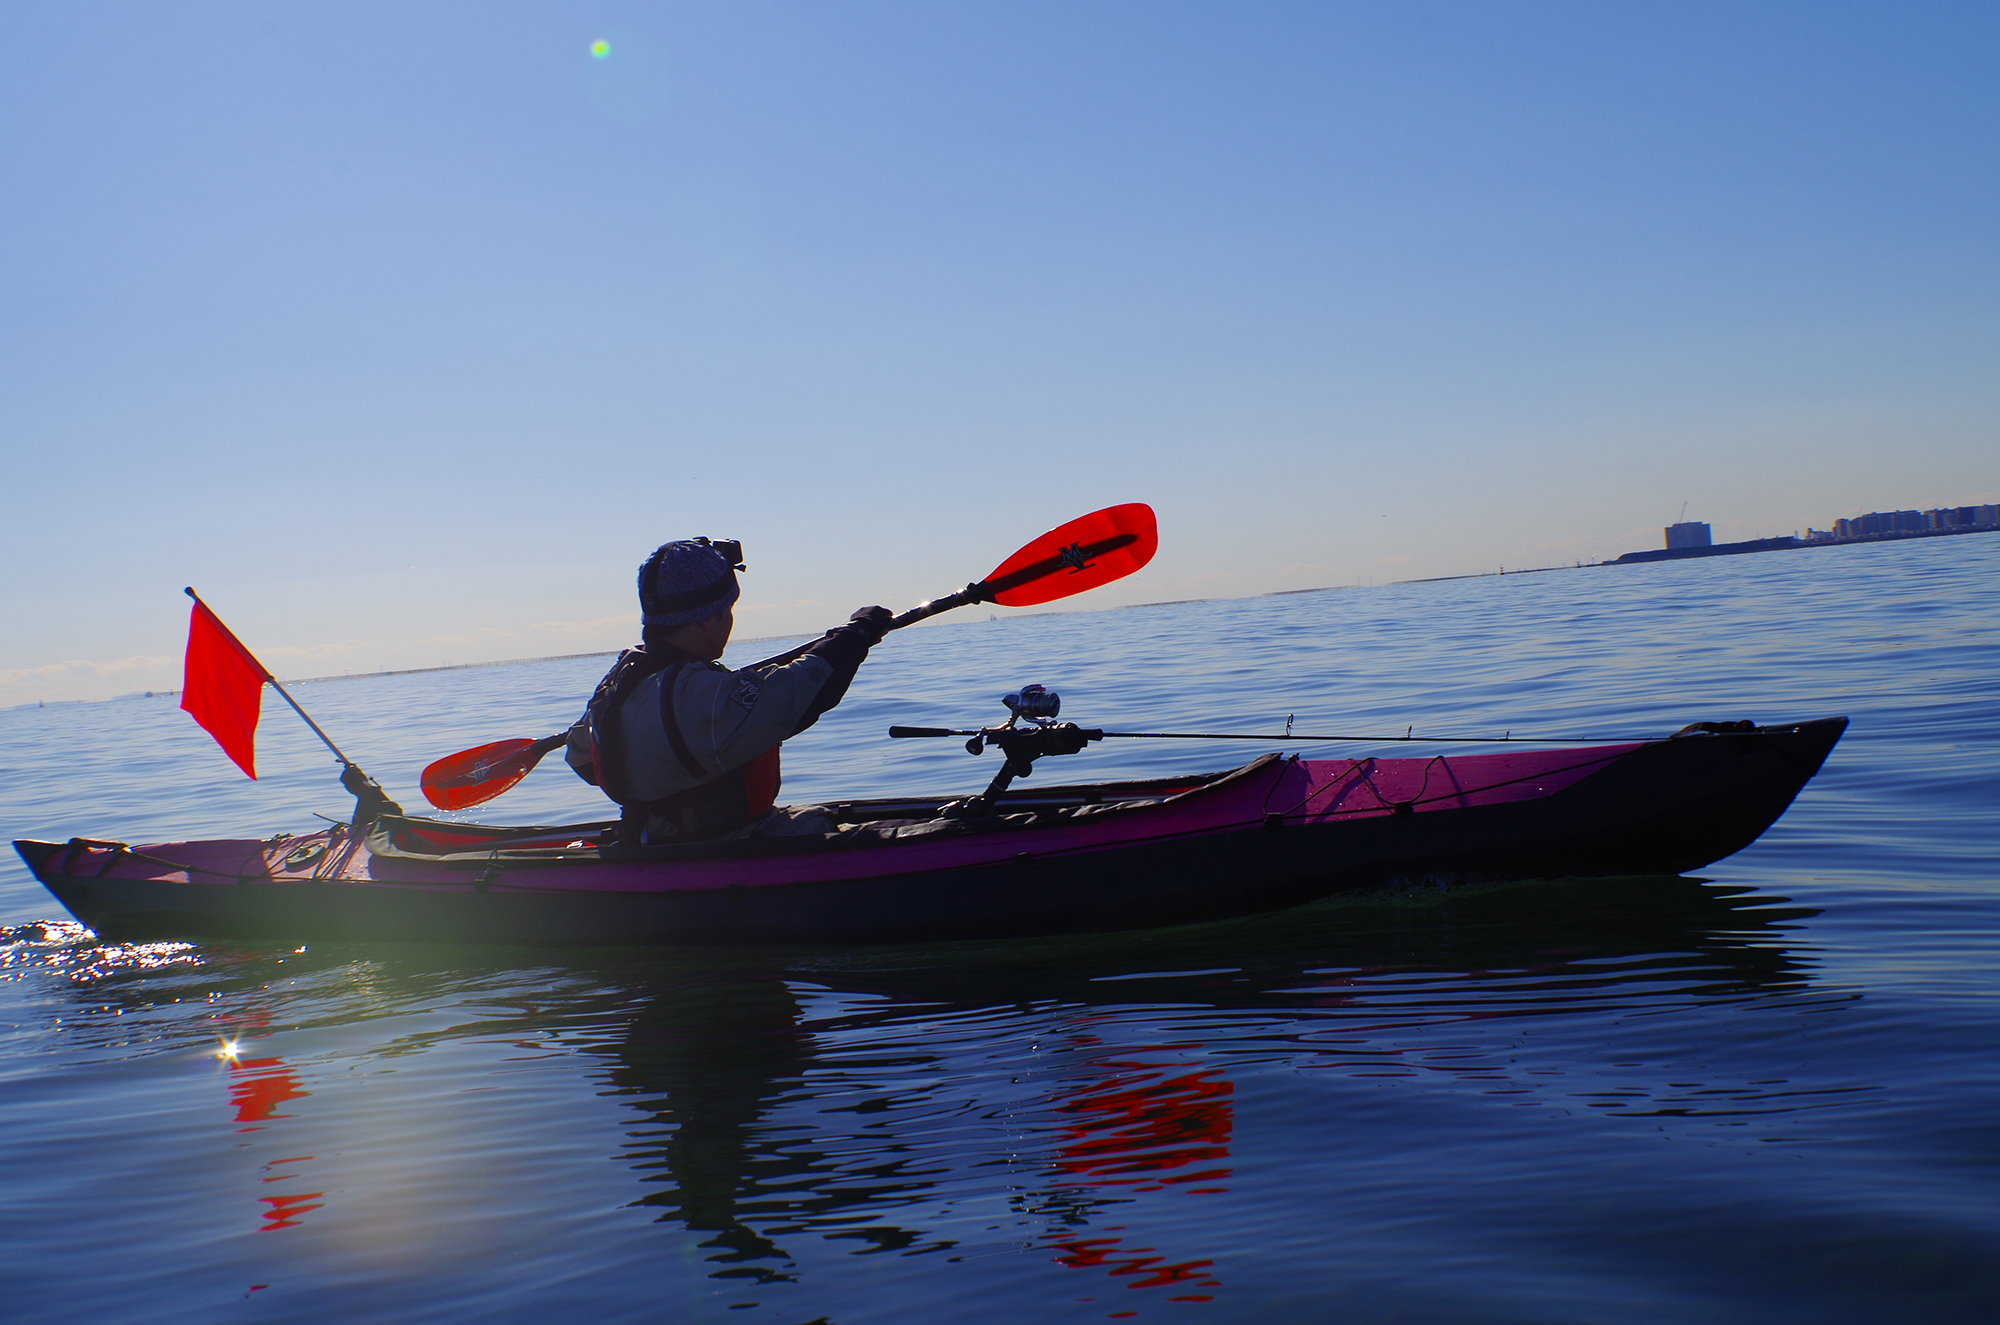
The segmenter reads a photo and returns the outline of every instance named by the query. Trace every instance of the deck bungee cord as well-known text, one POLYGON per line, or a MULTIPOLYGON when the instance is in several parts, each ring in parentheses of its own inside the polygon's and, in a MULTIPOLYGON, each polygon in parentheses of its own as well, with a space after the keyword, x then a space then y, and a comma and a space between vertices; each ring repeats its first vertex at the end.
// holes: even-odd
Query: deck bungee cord
MULTIPOLYGON (((1484 793, 1527 782, 1541 781, 1573 771, 1612 761, 1625 753, 1622 749, 1554 768, 1539 768, 1524 775, 1468 786, 1460 786, 1434 796, 1427 796, 1432 773, 1440 764, 1449 769, 1446 756, 1435 756, 1424 765, 1423 779, 1416 794, 1407 800, 1392 800, 1384 796, 1373 780, 1375 760, 1371 758, 1349 759, 1345 770, 1308 789, 1303 797, 1286 810, 1270 812, 1268 796, 1266 802, 1266 820, 1280 819, 1311 812, 1306 809, 1319 796, 1344 784, 1366 786, 1375 797, 1379 808, 1394 813, 1408 813, 1420 806, 1455 800, 1464 800, 1484 793)), ((1357 810, 1346 813, 1365 813, 1357 810)))

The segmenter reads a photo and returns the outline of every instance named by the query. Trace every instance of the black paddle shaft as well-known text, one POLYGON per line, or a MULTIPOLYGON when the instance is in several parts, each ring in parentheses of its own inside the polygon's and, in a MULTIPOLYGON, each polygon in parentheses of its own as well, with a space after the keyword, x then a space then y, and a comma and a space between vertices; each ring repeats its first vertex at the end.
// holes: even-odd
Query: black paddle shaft
MULTIPOLYGON (((1051 556, 994 579, 969 583, 964 589, 920 604, 894 617, 887 629, 899 629, 952 609, 977 603, 995 601, 998 594, 1018 588, 1062 570, 1081 571, 1089 565, 1091 559, 1128 546, 1138 540, 1135 534, 1123 533, 1088 544, 1074 544, 1051 556)), ((809 640, 782 653, 748 665, 758 667, 782 664, 799 656, 816 640, 809 640)))
POLYGON ((1086 569, 1092 559, 1137 542, 1136 534, 1122 533, 1090 544, 1073 544, 1057 553, 995 579, 970 583, 962 590, 918 605, 895 617, 889 629, 897 629, 951 609, 976 603, 996 601, 998 595, 1021 587, 1065 569, 1075 572, 1086 569))

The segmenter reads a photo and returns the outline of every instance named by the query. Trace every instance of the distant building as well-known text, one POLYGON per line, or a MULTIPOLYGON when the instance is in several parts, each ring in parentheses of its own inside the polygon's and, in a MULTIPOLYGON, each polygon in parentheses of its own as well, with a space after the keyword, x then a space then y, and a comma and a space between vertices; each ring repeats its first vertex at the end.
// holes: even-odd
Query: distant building
POLYGON ((1862 536, 1878 535, 1890 532, 1894 529, 1894 515, 1877 512, 1872 512, 1859 517, 1854 523, 1858 534, 1862 536))
POLYGON ((1973 528, 2000 523, 1996 516, 2000 514, 1994 506, 1962 506, 1954 508, 1940 508, 1925 512, 1928 530, 1945 530, 1961 528, 1973 528))
POLYGON ((1712 545, 1711 527, 1708 523, 1683 521, 1664 528, 1665 546, 1669 550, 1687 548, 1708 547, 1712 545))
POLYGON ((2000 523, 1994 517, 2000 513, 1990 506, 1967 506, 1917 511, 1873 512, 1850 519, 1835 520, 1833 531, 1835 540, 1932 533, 1985 527, 2000 523))

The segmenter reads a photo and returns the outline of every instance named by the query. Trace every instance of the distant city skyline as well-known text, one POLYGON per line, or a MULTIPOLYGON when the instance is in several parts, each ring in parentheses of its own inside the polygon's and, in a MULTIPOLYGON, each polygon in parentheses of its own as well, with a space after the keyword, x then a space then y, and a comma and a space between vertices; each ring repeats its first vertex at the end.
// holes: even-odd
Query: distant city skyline
POLYGON ((1982 528, 2000 525, 2000 504, 1972 504, 1923 511, 1909 510, 1886 512, 1873 512, 1853 518, 1837 519, 1829 531, 1808 530, 1807 539, 1814 540, 1861 538, 1890 533, 1946 531, 1961 528, 1982 528))
POLYGON ((2000 504, 1977 504, 1953 507, 1873 513, 1835 521, 1833 530, 1806 529, 1803 536, 1796 534, 1719 543, 1713 541, 1708 523, 1682 521, 1663 528, 1664 547, 1626 552, 1609 564, 1625 564, 1682 558, 1784 550, 1837 544, 2000 531, 2000 504))
MULTIPOLYGON (((1807 527, 1802 535, 1793 535, 1806 542, 1855 540, 1891 534, 1935 532, 2000 526, 2000 504, 1971 504, 1959 506, 1871 513, 1836 519, 1828 531, 1807 527)), ((1712 527, 1706 522, 1682 521, 1663 528, 1666 550, 1713 546, 1712 527)))

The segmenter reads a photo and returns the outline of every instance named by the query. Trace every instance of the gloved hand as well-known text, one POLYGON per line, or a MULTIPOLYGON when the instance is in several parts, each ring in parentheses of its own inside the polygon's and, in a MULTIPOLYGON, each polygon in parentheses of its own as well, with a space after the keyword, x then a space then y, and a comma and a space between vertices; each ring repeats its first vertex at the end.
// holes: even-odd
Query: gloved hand
POLYGON ((884 607, 877 605, 859 608, 851 614, 850 622, 863 627, 867 634, 871 645, 879 642, 887 633, 894 618, 892 613, 884 607))

